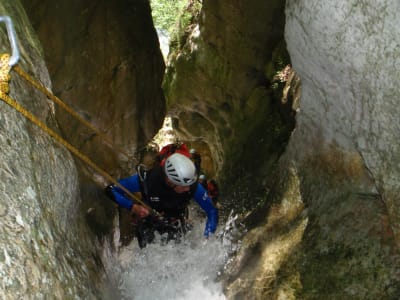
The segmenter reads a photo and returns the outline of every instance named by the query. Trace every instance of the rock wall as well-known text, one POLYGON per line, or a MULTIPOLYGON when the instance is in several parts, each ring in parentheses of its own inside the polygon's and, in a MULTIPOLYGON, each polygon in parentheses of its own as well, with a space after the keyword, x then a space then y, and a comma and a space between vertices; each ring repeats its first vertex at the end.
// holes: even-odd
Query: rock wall
POLYGON ((343 1, 324 3, 317 1, 289 1, 286 6, 286 25, 285 34, 293 65, 302 80, 301 110, 297 117, 297 128, 291 139, 285 159, 286 165, 293 163, 301 179, 300 192, 307 209, 308 226, 304 233, 299 262, 299 267, 303 289, 301 297, 308 298, 323 294, 325 298, 394 299, 400 295, 399 274, 399 243, 398 186, 395 179, 400 175, 398 160, 399 149, 395 141, 399 131, 396 120, 400 109, 394 104, 400 93, 396 90, 396 82, 400 60, 395 50, 399 42, 396 13, 400 7, 397 1, 379 1, 375 2, 343 1))
POLYGON ((301 79, 302 96, 293 133, 293 112, 277 102, 273 88, 274 59, 284 56, 285 43, 281 43, 283 1, 218 2, 204 1, 197 18, 183 37, 167 68, 166 93, 171 112, 179 121, 178 128, 186 139, 208 141, 219 177, 230 190, 222 194, 228 198, 223 207, 249 208, 261 204, 244 220, 250 230, 242 241, 243 247, 226 273, 226 294, 229 299, 395 299, 400 295, 399 274, 399 246, 398 185, 396 181, 399 174, 397 137, 399 133, 396 83, 399 61, 396 48, 399 42, 396 15, 400 5, 394 1, 384 0, 371 3, 364 1, 339 1, 328 3, 317 1, 285 1, 285 38, 293 67, 301 79))
POLYGON ((400 296, 398 218, 398 185, 394 179, 399 176, 397 137, 399 132, 396 119, 399 112, 395 102, 399 95, 395 87, 398 74, 399 59, 395 49, 399 42, 396 15, 400 5, 395 1, 340 1, 332 2, 287 0, 286 5, 286 19, 285 36, 293 66, 301 78, 302 90, 300 110, 296 116, 296 128, 275 173, 277 178, 266 205, 258 211, 259 221, 254 223, 255 212, 247 221, 253 228, 243 241, 244 248, 231 268, 231 275, 228 280, 227 291, 231 298, 240 299, 243 295, 255 299, 396 299, 400 296))
MULTIPOLYGON (((0 13, 11 16, 15 23, 21 52, 20 66, 50 90, 53 84, 54 93, 105 134, 118 146, 125 149, 130 154, 130 160, 111 149, 98 137, 78 123, 56 105, 24 81, 16 72, 12 71, 11 96, 15 98, 42 121, 64 137, 103 169, 116 176, 131 172, 136 150, 153 136, 161 125, 164 117, 165 103, 161 88, 164 64, 151 18, 149 1, 119 1, 107 3, 95 1, 77 1, 53 2, 23 1, 24 8, 19 1, 0 1, 0 13)), ((0 270, 1 278, 0 299, 18 299, 26 297, 65 299, 79 298, 94 299, 118 297, 105 276, 105 271, 113 261, 110 247, 115 219, 115 210, 111 201, 104 198, 103 191, 77 169, 73 158, 68 151, 2 101, 0 107, 0 121, 2 129, 0 139, 2 151, 1 158, 0 245, 2 249, 0 256, 0 270), (108 254, 110 261, 102 261, 108 254)), ((8 39, 3 29, 0 33, 2 51, 9 51, 8 39)), ((93 176, 93 170, 86 170, 85 175, 93 176)), ((104 183, 100 177, 94 177, 95 181, 104 183)))
POLYGON ((114 143, 115 147, 110 147, 91 131, 73 120, 63 110, 57 109, 57 117, 64 136, 106 170, 117 177, 132 171, 132 162, 135 162, 136 151, 153 137, 162 124, 165 112, 165 104, 161 84, 164 72, 164 64, 158 41, 157 35, 152 22, 149 3, 145 0, 132 2, 127 0, 109 1, 80 0, 64 1, 42 1, 28 0, 23 2, 45 50, 45 59, 53 82, 54 94, 70 105, 83 117, 97 128, 110 140, 114 143), (125 153, 130 156, 129 162, 125 153))
POLYGON ((345 150, 347 149, 361 156, 363 162, 373 178, 377 189, 388 210, 397 241, 400 242, 398 200, 399 186, 396 179, 400 172, 398 161, 399 148, 395 142, 399 131, 396 120, 399 110, 395 103, 399 93, 396 88, 400 59, 396 53, 399 40, 398 36, 399 30, 396 25, 396 12, 400 4, 396 1, 379 1, 373 4, 361 2, 339 2, 334 4, 298 5, 289 0, 287 10, 288 15, 286 35, 291 56, 297 70, 300 74, 303 84, 302 115, 298 120, 308 135, 311 146, 321 142, 325 145, 335 143, 345 150), (325 126, 316 126, 323 122, 325 126), (311 119, 313 124, 306 120, 311 119))
POLYGON ((263 197, 268 185, 266 181, 267 175, 284 148, 294 124, 291 102, 282 103, 280 94, 273 88, 276 73, 289 62, 283 38, 284 10, 284 2, 280 1, 204 1, 202 7, 197 12, 192 5, 188 9, 193 15, 192 21, 183 31, 177 42, 178 47, 170 56, 164 83, 169 113, 179 121, 175 127, 183 140, 207 144, 209 149, 203 146, 200 153, 211 153, 214 169, 212 176, 217 176, 221 182, 229 182, 229 187, 223 193, 232 200, 228 204, 240 209, 251 208, 263 197))
MULTIPOLYGON (((243 239, 241 250, 227 268, 225 278, 226 294, 229 299, 395 299, 400 295, 398 189, 397 180, 399 173, 397 137, 399 131, 396 82, 399 63, 396 47, 399 43, 396 13, 400 6, 395 0, 322 2, 317 0, 298 1, 203 1, 203 6, 198 8, 192 0, 188 8, 193 17, 177 41, 177 47, 170 58, 165 84, 169 110, 182 139, 187 140, 212 157, 212 174, 218 176, 223 186, 224 209, 253 210, 245 221, 249 231, 243 239), (281 98, 282 85, 274 76, 287 62, 286 42, 293 67, 302 79, 302 98, 295 125, 293 106, 297 94, 293 93, 287 102, 281 98)), ((162 122, 164 107, 160 88, 163 66, 147 1, 113 1, 77 1, 53 2, 23 1, 45 47, 45 56, 57 94, 110 136, 119 145, 132 152, 154 134, 162 122)), ((98 298, 102 272, 94 244, 94 235, 88 231, 78 209, 80 202, 77 171, 71 155, 1 101, 0 110, 2 161, 1 169, 0 242, 3 250, 0 254, 1 296, 7 298, 35 295, 60 298, 89 297, 98 298)), ((63 134, 108 170, 116 174, 130 171, 125 158, 112 154, 88 132, 82 131, 41 95, 34 91, 12 72, 11 94, 57 131, 54 108, 63 134)), ((19 2, 0 1, 0 11, 11 15, 16 22, 22 53, 21 65, 50 88, 50 81, 39 44, 19 2)), ((103 227, 99 219, 112 219, 107 213, 95 208, 96 217, 89 219, 99 236, 106 234, 110 225, 103 227)), ((95 199, 98 190, 85 189, 83 195, 95 199)), ((0 32, 2 50, 9 44, 5 34, 0 32)), ((287 87, 299 85, 292 72, 287 87)))
MULTIPOLYGON (((0 154, 0 249, 0 299, 22 299, 29 295, 34 298, 71 299, 79 296, 83 298, 98 298, 102 273, 92 238, 82 220, 79 211, 79 192, 77 172, 74 162, 69 152, 59 145, 5 102, 0 101, 0 146, 2 150, 0 154)), ((52 84, 43 58, 41 46, 19 1, 0 1, 0 14, 10 16, 15 24, 21 57, 18 65, 24 69, 50 89, 52 84)), ((10 96, 16 100, 54 130, 58 131, 55 120, 54 108, 48 100, 24 81, 15 71, 11 71, 10 96)), ((10 52, 10 47, 4 24, 1 23, 0 39, 1 52, 10 52)))

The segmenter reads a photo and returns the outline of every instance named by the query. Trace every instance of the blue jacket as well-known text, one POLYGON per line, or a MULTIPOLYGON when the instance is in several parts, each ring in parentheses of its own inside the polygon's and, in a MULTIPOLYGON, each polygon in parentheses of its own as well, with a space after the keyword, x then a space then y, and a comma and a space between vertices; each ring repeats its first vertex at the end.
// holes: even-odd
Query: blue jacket
MULTIPOLYGON (((207 220, 204 232, 204 236, 208 237, 210 233, 214 233, 218 223, 218 211, 202 185, 197 183, 191 187, 191 193, 185 196, 176 193, 169 189, 168 193, 174 193, 176 198, 188 197, 188 201, 192 197, 207 214, 207 220)), ((157 183, 156 188, 152 184, 148 187, 153 197, 149 198, 156 198, 157 202, 146 200, 144 202, 157 211, 158 206, 156 205, 164 200, 164 204, 167 201, 171 202, 171 199, 166 199, 164 194, 159 190, 159 186, 166 190, 164 179, 158 178, 157 181, 163 181, 157 183)), ((134 201, 126 196, 124 191, 117 186, 114 186, 111 191, 115 200, 120 206, 131 210, 134 203, 134 201)), ((133 193, 138 192, 142 192, 138 174, 134 174, 134 175, 117 181, 128 190, 133 193)))

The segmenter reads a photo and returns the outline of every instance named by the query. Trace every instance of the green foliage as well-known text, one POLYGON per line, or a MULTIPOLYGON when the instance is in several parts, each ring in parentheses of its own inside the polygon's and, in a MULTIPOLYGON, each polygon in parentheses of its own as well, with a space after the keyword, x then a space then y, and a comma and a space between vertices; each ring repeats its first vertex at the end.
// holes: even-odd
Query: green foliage
POLYGON ((182 9, 177 18, 177 22, 173 27, 170 33, 170 52, 175 54, 182 53, 183 48, 186 43, 190 33, 192 32, 194 24, 198 24, 198 19, 202 6, 202 1, 198 0, 188 0, 188 4, 182 9))
POLYGON ((150 3, 152 10, 152 15, 155 27, 166 31, 170 33, 173 29, 182 10, 186 4, 188 0, 151 0, 150 3))

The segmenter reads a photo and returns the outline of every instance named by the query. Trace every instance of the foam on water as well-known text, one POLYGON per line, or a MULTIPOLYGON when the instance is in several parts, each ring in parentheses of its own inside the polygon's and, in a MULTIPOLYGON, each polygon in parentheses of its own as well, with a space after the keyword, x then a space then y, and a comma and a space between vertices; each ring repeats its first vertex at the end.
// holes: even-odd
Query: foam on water
POLYGON ((138 247, 136 239, 121 251, 119 258, 121 270, 119 289, 124 299, 157 300, 199 300, 224 300, 221 283, 217 279, 228 259, 229 253, 232 248, 229 242, 220 235, 220 237, 212 236, 207 240, 202 236, 204 224, 202 220, 194 224, 194 228, 186 235, 184 241, 178 244, 173 241, 163 245, 158 237, 157 241, 142 249, 138 247))

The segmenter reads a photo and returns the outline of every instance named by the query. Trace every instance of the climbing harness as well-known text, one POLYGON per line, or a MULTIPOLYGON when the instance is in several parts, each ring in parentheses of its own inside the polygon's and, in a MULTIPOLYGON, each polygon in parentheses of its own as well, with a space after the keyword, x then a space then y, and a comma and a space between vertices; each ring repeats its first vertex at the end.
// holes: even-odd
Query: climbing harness
POLYGON ((32 78, 17 66, 13 66, 19 61, 19 54, 16 42, 16 36, 13 28, 11 19, 7 16, 0 16, 0 22, 6 22, 7 30, 12 50, 12 57, 8 54, 2 54, 0 57, 0 99, 12 107, 26 118, 36 125, 60 144, 66 148, 74 155, 106 179, 125 192, 127 196, 141 205, 148 209, 150 213, 162 219, 162 216, 141 200, 140 198, 133 194, 123 186, 114 178, 95 164, 90 158, 82 153, 39 119, 27 110, 16 101, 9 96, 9 82, 11 78, 9 73, 12 68, 26 80, 53 100, 80 121, 100 135, 104 138, 104 136, 100 132, 72 110, 59 99, 51 93, 43 86, 32 78))
POLYGON ((137 173, 142 187, 143 189, 143 196, 148 203, 149 201, 149 195, 147 181, 147 168, 146 166, 142 164, 138 164, 136 168, 137 173))

